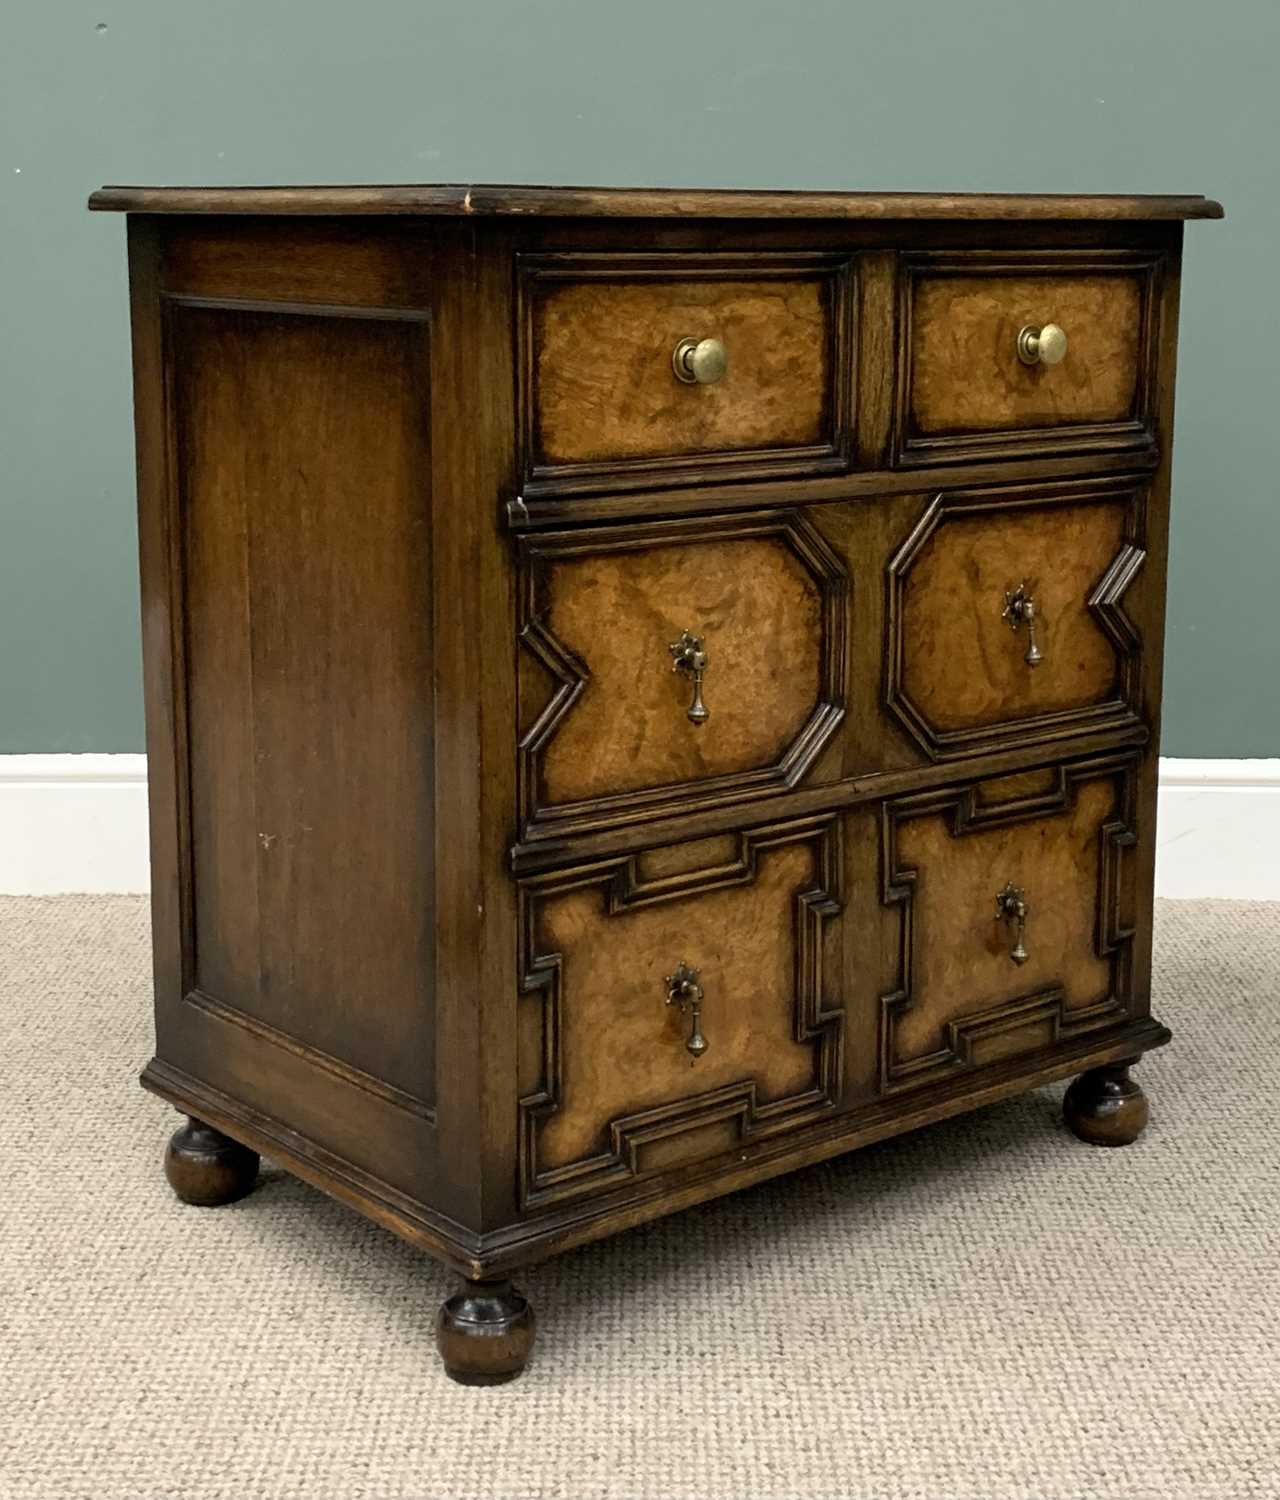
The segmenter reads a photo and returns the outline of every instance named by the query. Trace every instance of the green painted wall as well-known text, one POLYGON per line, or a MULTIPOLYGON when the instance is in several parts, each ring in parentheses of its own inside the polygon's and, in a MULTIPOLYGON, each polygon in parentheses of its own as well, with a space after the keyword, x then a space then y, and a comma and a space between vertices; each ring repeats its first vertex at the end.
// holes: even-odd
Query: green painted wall
POLYGON ((860 0, 365 0, 65 0, 13 6, 4 30, 0 82, 0 751, 131 751, 142 747, 123 220, 84 212, 86 193, 103 182, 230 183, 454 180, 895 189, 1205 192, 1226 202, 1228 222, 1188 228, 1164 748, 1179 756, 1280 755, 1276 583, 1280 554, 1280 417, 1277 413, 1277 260, 1280 255, 1280 7, 1275 0, 860 0))

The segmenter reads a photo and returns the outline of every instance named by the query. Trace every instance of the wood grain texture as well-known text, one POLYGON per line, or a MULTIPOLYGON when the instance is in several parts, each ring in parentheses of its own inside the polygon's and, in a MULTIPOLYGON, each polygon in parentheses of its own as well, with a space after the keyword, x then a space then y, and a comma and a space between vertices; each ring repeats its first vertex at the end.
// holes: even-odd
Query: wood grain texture
MULTIPOLYGON (((1154 778, 1180 226, 1160 221, 1173 201, 1041 200, 546 195, 356 191, 168 197, 130 222, 156 895, 158 1055, 146 1083, 235 1140, 276 1159, 477 1279, 788 1169, 1079 1070, 1119 1062, 1167 1039, 1148 1009, 1154 778), (703 448, 614 460, 604 481, 527 490, 520 264, 569 258, 851 264, 847 446, 801 471, 703 448), (812 645, 830 637, 834 592, 846 637, 838 681, 806 688, 842 717, 788 768, 730 770, 676 768, 684 779, 526 814, 524 754, 512 741, 551 709, 561 679, 515 637, 528 626, 523 559, 567 580, 606 533, 619 575, 607 609, 581 608, 583 658, 618 638, 626 557, 715 553, 715 588, 745 582, 729 615, 772 633, 774 578, 736 557, 801 555, 778 671, 810 670, 812 645), (1103 535, 1103 519, 1147 488, 1152 552, 1100 634, 1135 670, 1122 682, 1124 714, 988 719, 948 763, 885 705, 884 653, 892 638, 885 563, 935 504, 986 495, 984 518, 955 516, 954 571, 994 568, 981 540, 1012 519, 1073 514, 1108 473, 1093 521, 1041 555, 1042 593, 1103 535), (1044 263, 1155 267, 1140 421, 1116 421, 1113 447, 1067 446, 1070 421, 961 437, 965 450, 904 460, 898 367, 904 268, 960 258, 1044 263), (763 1069, 694 1092, 720 1041, 713 984, 702 1020, 712 1051, 662 1080, 649 1065, 590 1076, 591 1026, 615 1047, 609 1016, 640 945, 609 934, 662 923, 669 938, 651 1005, 668 1025, 660 979, 692 946, 795 999, 821 969, 820 1004, 849 1007, 823 1039, 796 1040, 795 1005, 741 1018, 763 1069), (973 790, 963 831, 938 811, 903 820, 901 857, 921 860, 912 931, 924 946, 912 983, 946 1034, 948 996, 997 1010, 966 1061, 884 1088, 880 985, 897 977, 905 903, 886 904, 879 877, 883 804, 973 790), (1060 947, 1062 1016, 1052 981, 1030 999, 944 970, 970 891, 994 930, 994 867, 1024 852, 1032 962, 1014 982, 1040 985, 1038 939, 1060 947), (815 916, 814 892, 835 889, 814 841, 742 852, 766 820, 836 829, 844 888, 815 916), (569 955, 558 1012, 524 946, 524 910, 553 912, 569 955), (1148 744, 1141 767, 1081 781, 1070 807, 1048 811, 1067 766, 1148 744), (317 843, 329 872, 308 863, 299 823, 318 802, 351 836, 317 843), (1095 820, 1092 876, 1055 833, 1083 811, 1095 820), (278 880, 252 841, 278 827, 298 845, 278 880), (317 525, 307 497, 354 494, 343 526, 317 525), (550 1051, 571 1039, 559 1098, 542 1098, 550 1051), (530 1123, 541 1148, 568 1109, 567 1140, 527 1170, 530 1123), (430 884, 431 948, 406 913, 430 884), (429 719, 411 754, 401 730, 417 712, 429 719), (756 904, 776 869, 790 871, 767 910, 756 904), (914 824, 938 828, 937 847, 910 847, 914 824), (417 503, 430 540, 397 529, 417 503), (796 952, 800 909, 820 936, 796 952), (435 1052, 432 1095, 414 1067, 435 1052), (263 998, 252 989, 263 963, 274 981, 263 998), (259 889, 275 930, 260 933, 259 889), (364 953, 377 987, 352 969, 364 953)), ((1064 653, 1079 673, 1088 649, 1044 604, 1045 672, 1064 653)), ((653 604, 657 681, 678 690, 665 647, 690 621, 653 604)), ((588 768, 632 727, 621 717, 582 739, 577 760, 588 768)), ((712 639, 705 697, 717 725, 722 660, 712 639)), ((747 676, 756 719, 769 710, 761 655, 747 676)), ((898 1054, 910 1065, 934 1044, 915 1036, 898 1054)), ((997 625, 1019 665, 1025 641, 997 625)))
POLYGON ((1144 446, 1126 452, 1120 460, 1113 451, 1048 458, 1007 458, 984 462, 958 462, 932 472, 925 481, 918 469, 876 469, 825 476, 776 478, 747 483, 725 480, 672 489, 648 489, 641 492, 526 499, 506 506, 506 523, 515 531, 589 521, 645 520, 680 515, 717 515, 756 506, 780 507, 829 506, 841 501, 858 501, 863 506, 895 495, 903 504, 926 482, 939 492, 999 483, 1027 483, 1084 476, 1111 477, 1119 473, 1146 473, 1158 467, 1159 455, 1153 447, 1144 446))
POLYGON ((894 552, 887 567, 883 702, 891 717, 936 761, 977 755, 1005 743, 1058 743, 1105 728, 1124 733, 1140 724, 1142 648, 1148 618, 1130 596, 1132 583, 1143 576, 1148 500, 1145 489, 1134 482, 1104 479, 937 494, 894 552), (1105 534, 1106 523, 1089 519, 1093 507, 1109 508, 1122 518, 1121 540, 1089 578, 1086 566, 1045 549, 1045 540, 1063 529, 1063 542, 1086 542, 1096 526, 1105 534), (1030 632, 1024 618, 1015 632, 1003 617, 1007 594, 1022 586, 1034 603, 1039 665, 1029 664, 1030 632), (954 636, 976 683, 956 677, 950 685, 938 640, 954 636), (1052 600, 1055 619, 1068 622, 1068 650, 1051 657, 1046 650, 1050 609, 1044 601, 1052 600), (1085 622, 1094 628, 1111 653, 1114 670, 1105 691, 1101 675, 1093 676, 1090 662, 1101 659, 1085 622), (997 547, 994 559, 985 549, 1006 522, 1026 520, 1016 546, 997 547), (987 591, 1013 654, 1008 663, 1000 657, 999 633, 987 630, 987 591), (1040 568, 1039 600, 1026 570, 998 583, 993 575, 1006 565, 1019 569, 1028 562, 1040 568), (1079 594, 1054 597, 1053 574, 1070 577, 1073 565, 1078 571, 1079 594), (1048 684, 1056 660, 1067 665, 1065 704, 1052 702, 1063 683, 1048 684), (999 713, 997 691, 982 686, 984 675, 1012 696, 1008 715, 999 713), (908 681, 914 672, 931 698, 930 712, 919 704, 908 681), (1077 687, 1092 682, 1093 698, 1070 702, 1077 687), (940 724, 931 714, 937 705, 960 726, 940 724), (912 661, 913 646, 930 665, 921 673, 912 661), (925 558, 925 590, 917 585, 917 567, 925 558), (996 662, 1007 676, 994 676, 996 662), (979 718, 987 706, 994 717, 979 718))
POLYGON ((551 565, 545 591, 548 627, 583 663, 590 674, 580 697, 545 748, 542 758, 542 796, 550 803, 571 802, 637 788, 695 780, 775 763, 818 704, 822 636, 819 586, 784 541, 745 539, 591 555, 551 565), (692 696, 688 677, 674 672, 668 646, 687 628, 703 638, 709 661, 704 687, 710 720, 696 727, 685 716, 692 696), (769 629, 762 628, 761 610, 768 611, 769 629))
POLYGON ((534 303, 534 429, 536 463, 552 465, 622 458, 804 446, 821 443, 828 423, 830 327, 821 284, 813 280, 672 280, 624 284, 601 281, 547 283, 534 303), (720 339, 728 353, 728 373, 713 385, 688 385, 676 379, 670 361, 677 342, 683 337, 720 339))
POLYGON ((1067 1009, 1084 1010, 1102 1003, 1111 992, 1112 964, 1096 950, 1102 826, 1116 813, 1115 785, 1106 778, 1082 784, 1073 805, 1063 814, 954 836, 947 817, 940 815, 904 820, 896 830, 899 865, 915 870, 912 994, 909 1004, 893 1020, 892 1056, 896 1063, 924 1056, 944 1047, 946 1023, 985 1013, 1052 986, 1063 987, 1067 1009), (1020 967, 1010 960, 1011 929, 995 919, 995 896, 1008 881, 1025 890, 1029 910, 1026 941, 1029 959, 1020 967))
POLYGON ((1089 1071, 1073 1082, 1066 1092, 1063 1109, 1065 1122, 1077 1137, 1089 1144, 1116 1147, 1132 1144, 1143 1132, 1149 1120, 1149 1107, 1143 1090, 1128 1074, 1131 1059, 1089 1071))
POLYGON ((415 185, 228 187, 105 186, 89 198, 91 210, 141 213, 339 215, 398 214, 594 218, 771 218, 832 219, 1117 221, 1222 218, 1222 205, 1200 196, 1122 195, 871 193, 436 184, 415 185))
POLYGON ((899 258, 892 251, 869 251, 859 257, 857 279, 859 310, 857 325, 857 404, 855 435, 857 468, 874 471, 886 469, 890 463, 894 405, 897 279, 899 258))
POLYGON ((730 833, 642 850, 636 854, 636 868, 641 879, 650 881, 702 871, 719 866, 728 867, 741 857, 740 835, 730 833))
MULTIPOLYGON (((1153 401, 1154 426, 1160 442, 1160 465, 1150 484, 1145 543, 1148 555, 1143 570, 1134 583, 1125 604, 1141 622, 1144 639, 1141 710, 1159 744, 1165 652, 1170 503, 1182 262, 1182 234, 1177 235, 1166 256, 1155 323, 1158 374, 1153 401)), ((1156 837, 1142 839, 1134 852, 1136 905, 1133 950, 1134 987, 1137 994, 1150 994, 1152 979, 1156 837)), ((1152 831, 1156 828, 1159 769, 1158 754, 1147 756, 1138 770, 1138 816, 1152 831)))
MULTIPOLYGON (((561 1165, 608 1149, 608 1125, 613 1119, 753 1078, 763 1100, 777 1100, 815 1086, 815 1045, 795 1040, 796 941, 793 899, 819 879, 811 845, 793 844, 761 854, 758 875, 750 884, 609 914, 598 887, 574 890, 540 903, 537 915, 539 950, 561 955, 560 1047, 562 1056, 559 1107, 539 1129, 538 1158, 545 1167, 561 1165), (665 1002, 665 977, 683 960, 699 970, 704 991, 703 1026, 710 1048, 696 1061, 685 1049, 689 1021, 665 1002)), ((707 1146, 695 1137, 694 1154, 704 1154, 707 1146)))
POLYGON ((259 1155, 194 1117, 190 1117, 186 1126, 179 1129, 171 1138, 164 1157, 164 1171, 170 1185, 181 1202, 200 1207, 216 1207, 234 1202, 247 1195, 255 1185, 260 1165, 259 1155))
POLYGON ((915 285, 912 331, 914 376, 910 396, 912 431, 929 435, 1123 421, 1133 415, 1140 368, 1143 286, 1136 276, 920 276, 915 285), (1026 366, 1017 355, 1017 338, 1021 327, 1053 322, 1066 330, 1069 342, 1067 357, 1056 367, 1026 366))
MULTIPOLYGON (((1028 763, 1049 753, 1084 753, 1104 730, 1129 743, 1147 738, 1139 712, 1143 651, 1151 620, 1136 591, 1142 578, 1143 490, 1137 481, 1092 480, 898 496, 805 507, 802 533, 772 530, 778 520, 798 522, 799 510, 522 534, 517 545, 535 575, 569 551, 573 566, 628 543, 637 552, 676 533, 691 557, 751 524, 766 525, 793 552, 815 536, 832 562, 820 571, 805 564, 823 599, 822 640, 831 634, 833 618, 845 625, 845 663, 830 699, 840 717, 798 773, 731 772, 727 781, 709 776, 573 803, 552 803, 540 781, 540 762, 581 709, 589 686, 583 641, 569 642, 576 665, 545 661, 521 635, 522 813, 513 862, 523 871, 566 859, 566 838, 590 854, 671 842, 694 827, 723 830, 757 815, 762 800, 784 796, 808 810, 846 806, 927 782, 938 773, 922 763, 961 759, 985 774, 1008 752, 1028 763), (1088 541, 1093 508, 1124 516, 1123 544, 1081 564, 1050 556, 1045 577, 1078 585, 1060 601, 1050 586, 1055 616, 1037 636, 1043 642, 1064 627, 1067 655, 1050 655, 1034 670, 1026 665, 1026 629, 1015 635, 1001 618, 1005 589, 1030 580, 985 561, 987 603, 975 602, 976 553, 965 525, 980 540, 1012 517, 1025 516, 1032 555, 1044 536, 1069 544, 1073 517, 1088 541), (911 700, 901 680, 917 647, 905 641, 909 625, 929 651, 933 686, 962 728, 935 725, 911 700), (914 588, 914 563, 936 545, 961 597, 936 608, 933 583, 914 588), (1070 707, 1076 680, 1070 654, 1081 641, 1100 666, 1070 707), (1137 576, 1114 597, 1098 587, 1117 555, 1137 576), (988 658, 999 653, 1005 675, 983 685, 988 658), (956 544, 949 540, 952 525, 963 523, 956 544)), ((713 655, 705 686, 712 717, 690 744, 713 743, 718 670, 713 655)), ((539 585, 528 598, 526 634, 547 620, 547 591, 539 585)))
POLYGON ((408 1243, 472 1277, 495 1276, 606 1237, 848 1151, 1009 1098, 1091 1067, 1169 1044, 1169 1029, 1144 1017, 1110 1032, 1075 1038, 1034 1059, 1006 1059, 976 1077, 952 1078, 935 1088, 882 1101, 851 1115, 838 1112, 799 1131, 761 1141, 758 1148, 733 1158, 691 1163, 588 1204, 574 1204, 570 1211, 507 1223, 478 1234, 389 1189, 387 1184, 316 1148, 312 1142, 239 1100, 155 1060, 142 1073, 141 1085, 185 1113, 198 1106, 202 1116, 312 1185, 388 1229, 408 1243))
POLYGON ((157 1047, 179 1047, 187 1012, 183 1002, 190 982, 189 782, 182 683, 185 677, 181 551, 181 532, 177 519, 178 487, 169 401, 165 320, 161 298, 162 225, 154 220, 134 218, 127 222, 128 262, 136 466, 138 543, 148 792, 152 950, 157 1047))
POLYGON ((914 562, 903 586, 903 686, 926 720, 944 731, 1007 721, 1104 702, 1117 691, 1118 654, 1087 606, 1089 597, 1125 542, 1130 507, 1118 498, 1112 502, 951 518, 937 529, 914 562), (1025 626, 1015 632, 1001 616, 1006 593, 1024 583, 1036 605, 1036 637, 1044 659, 1034 669, 1024 661, 1029 637, 1025 626))
POLYGON ((504 872, 516 801, 512 730, 516 717, 516 664, 512 638, 517 596, 510 548, 495 521, 495 498, 515 468, 515 418, 510 335, 514 325, 513 250, 506 225, 433 225, 430 274, 432 323, 431 446, 433 576, 436 733, 435 867, 448 873, 437 883, 437 1059, 437 1111, 440 1170, 432 1204, 473 1227, 511 1220, 515 1212, 515 1118, 508 1101, 515 1068, 516 889, 504 872))
POLYGON ((175 219, 164 222, 164 283, 169 294, 247 300, 388 308, 423 307, 429 303, 434 261, 431 244, 410 224, 395 220, 382 223, 336 219, 322 220, 304 228, 289 219, 256 218, 219 220, 175 219))
POLYGON ((179 381, 179 450, 185 485, 195 984, 211 998, 417 1098, 430 1097, 434 1072, 432 1007, 433 871, 428 849, 433 818, 429 497, 425 485, 426 429, 414 391, 426 388, 425 325, 420 322, 262 314, 178 307, 172 316, 179 381), (282 423, 280 400, 287 391, 291 420, 282 423))

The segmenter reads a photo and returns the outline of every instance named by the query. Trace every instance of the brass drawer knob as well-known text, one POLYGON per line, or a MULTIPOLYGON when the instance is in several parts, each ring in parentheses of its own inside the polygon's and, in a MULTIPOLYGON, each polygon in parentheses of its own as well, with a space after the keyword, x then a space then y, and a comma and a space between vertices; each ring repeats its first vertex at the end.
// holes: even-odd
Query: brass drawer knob
POLYGON ((703 991, 699 983, 699 971, 681 961, 672 974, 665 977, 667 1006, 677 1006, 682 1014, 689 1013, 691 1018, 690 1034, 685 1044, 688 1051, 695 1059, 707 1051, 708 1043, 701 1031, 701 1010, 703 998, 703 991))
POLYGON ((677 379, 684 383, 710 384, 718 382, 727 371, 727 353, 723 344, 715 338, 697 339, 686 337, 679 340, 673 352, 672 361, 673 369, 677 379))
POLYGON ((1008 957, 1019 966, 1028 960, 1029 954, 1025 944, 1028 907, 1024 891, 1010 882, 996 895, 996 919, 1013 926, 1013 942, 1008 957))
POLYGON ((1025 624, 1028 634, 1028 644, 1024 659, 1029 666, 1036 667, 1043 659, 1043 654, 1037 642, 1036 629, 1037 612, 1033 597, 1027 592, 1025 583, 1020 583, 1015 590, 1005 592, 1005 601, 1002 616, 1015 634, 1025 624))
POLYGON ((685 629, 679 640, 670 644, 668 650, 674 659, 672 670, 689 676, 692 681, 692 700, 686 712, 689 721, 697 727, 706 722, 710 715, 702 697, 702 684, 708 661, 702 638, 685 629))
POLYGON ((1026 325, 1020 330, 1017 339, 1017 353, 1023 364, 1051 366, 1057 365, 1065 358, 1068 348, 1067 334, 1057 324, 1049 323, 1042 326, 1026 325))

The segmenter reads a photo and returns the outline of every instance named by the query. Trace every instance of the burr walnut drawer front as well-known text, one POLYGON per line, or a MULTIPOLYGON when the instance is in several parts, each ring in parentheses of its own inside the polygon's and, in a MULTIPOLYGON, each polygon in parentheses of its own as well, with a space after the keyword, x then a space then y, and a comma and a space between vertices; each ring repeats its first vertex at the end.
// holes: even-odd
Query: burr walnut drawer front
POLYGON ((883 1091, 915 1087, 1121 1022, 1133 1010, 1131 950, 1135 919, 1135 758, 1129 753, 1012 776, 985 784, 917 793, 885 804, 881 821, 882 933, 880 1084, 883 1091))
POLYGON ((735 517, 557 531, 522 538, 519 683, 522 821, 581 826, 582 820, 634 820, 658 811, 689 810, 692 798, 725 800, 795 783, 829 740, 843 716, 848 581, 843 562, 811 522, 795 509, 735 517))
POLYGON ((699 840, 528 879, 520 887, 523 971, 519 1009, 520 1201, 527 1208, 617 1186, 676 1166, 734 1151, 822 1117, 839 1102, 842 1051, 841 828, 836 817, 699 840))
POLYGON ((1140 252, 1059 252, 1048 254, 928 253, 904 257, 900 279, 900 350, 897 456, 900 463, 918 464, 1150 446, 1152 439, 1151 406, 1154 355, 1153 296, 1158 260, 1140 252))
POLYGON ((937 496, 888 564, 887 703, 891 712, 935 760, 970 754, 1010 741, 1019 744, 1136 722, 1140 640, 1123 604, 1144 560, 1144 491, 1129 484, 1089 481, 1055 487, 957 492, 937 496))
POLYGON ((569 254, 520 257, 525 492, 642 486, 708 475, 724 477, 840 468, 845 463, 850 419, 850 310, 848 257, 820 254, 569 254))

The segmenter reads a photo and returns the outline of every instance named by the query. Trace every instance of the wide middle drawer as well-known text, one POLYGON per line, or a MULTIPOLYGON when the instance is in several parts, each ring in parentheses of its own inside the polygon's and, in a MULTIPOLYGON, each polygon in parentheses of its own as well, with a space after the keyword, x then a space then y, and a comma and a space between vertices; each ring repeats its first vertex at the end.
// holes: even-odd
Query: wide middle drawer
POLYGON ((1087 481, 831 504, 689 520, 597 526, 520 537, 519 782, 521 836, 534 840, 758 800, 802 786, 1140 726, 1142 590, 1129 594, 1145 560, 1144 490, 1128 481, 1087 481))

